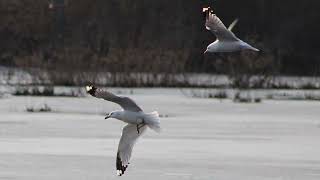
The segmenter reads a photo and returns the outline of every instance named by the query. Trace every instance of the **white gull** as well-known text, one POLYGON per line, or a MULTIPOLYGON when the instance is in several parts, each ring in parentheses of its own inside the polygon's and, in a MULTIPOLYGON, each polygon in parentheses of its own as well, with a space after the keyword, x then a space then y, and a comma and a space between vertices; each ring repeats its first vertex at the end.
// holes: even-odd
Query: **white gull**
POLYGON ((87 92, 93 96, 99 98, 119 104, 124 110, 118 111, 114 111, 108 114, 105 119, 114 118, 122 121, 128 124, 123 128, 122 133, 118 147, 116 163, 117 175, 122 176, 128 167, 134 145, 139 137, 146 131, 147 127, 151 128, 157 132, 160 132, 160 120, 158 112, 144 113, 140 107, 131 99, 127 97, 119 96, 113 94, 105 90, 99 89, 93 86, 86 86, 87 92))
POLYGON ((236 37, 232 30, 238 21, 238 19, 237 19, 230 25, 228 29, 226 27, 222 22, 210 9, 211 8, 203 8, 203 12, 206 13, 206 21, 205 25, 207 29, 214 33, 217 38, 217 40, 209 45, 206 50, 205 53, 231 52, 234 52, 244 50, 248 50, 259 51, 259 49, 252 47, 252 46, 236 37))

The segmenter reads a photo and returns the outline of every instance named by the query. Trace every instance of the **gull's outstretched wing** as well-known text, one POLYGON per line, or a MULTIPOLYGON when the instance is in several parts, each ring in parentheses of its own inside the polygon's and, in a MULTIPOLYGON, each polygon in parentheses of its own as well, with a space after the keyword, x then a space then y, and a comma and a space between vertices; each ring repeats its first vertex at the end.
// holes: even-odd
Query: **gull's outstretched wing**
MULTIPOLYGON (((226 28, 226 27, 218 17, 210 11, 209 11, 207 16, 206 19, 206 24, 205 22, 206 29, 210 30, 213 34, 214 33, 218 40, 223 41, 235 41, 239 39, 234 35, 235 34, 226 28)), ((234 26, 236 22, 235 21, 234 25, 231 24, 231 28, 230 29, 234 26)))
POLYGON ((232 30, 238 22, 239 20, 240 19, 236 19, 229 25, 228 30, 231 31, 232 31, 232 30))
POLYGON ((123 175, 125 171, 128 166, 129 162, 132 152, 133 147, 139 137, 144 133, 147 128, 147 126, 144 126, 139 129, 139 133, 138 134, 137 127, 138 126, 131 124, 127 124, 123 129, 121 138, 119 143, 118 148, 116 163, 117 175, 119 176, 123 175))
POLYGON ((118 104, 125 110, 137 112, 143 111, 142 110, 133 100, 128 97, 118 96, 106 90, 98 89, 92 86, 87 86, 86 88, 87 90, 92 96, 116 103, 118 104))

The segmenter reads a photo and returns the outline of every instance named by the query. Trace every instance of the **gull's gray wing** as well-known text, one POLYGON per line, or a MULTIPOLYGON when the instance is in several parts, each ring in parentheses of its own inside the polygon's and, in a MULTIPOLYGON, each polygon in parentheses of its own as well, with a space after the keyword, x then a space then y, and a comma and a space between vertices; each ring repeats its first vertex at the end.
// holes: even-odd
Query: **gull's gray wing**
MULTIPOLYGON (((234 35, 235 34, 226 28, 226 27, 218 17, 210 11, 209 11, 207 16, 206 19, 206 24, 205 22, 206 29, 210 30, 213 34, 214 33, 218 40, 223 41, 235 41, 239 39, 234 35)), ((231 24, 230 30, 236 23, 236 22, 232 25, 231 24)))
POLYGON ((240 19, 236 19, 229 25, 228 30, 232 32, 232 30, 238 22, 239 20, 240 19))
POLYGON ((117 158, 116 163, 117 175, 120 176, 123 174, 128 166, 130 158, 132 153, 133 147, 139 137, 144 133, 147 128, 147 126, 144 126, 139 129, 139 133, 138 134, 137 127, 138 126, 131 124, 127 124, 123 129, 122 134, 118 147, 117 158))
POLYGON ((137 112, 143 111, 142 110, 133 100, 128 97, 118 96, 106 90, 98 89, 97 89, 94 94, 95 97, 104 99, 105 100, 113 102, 118 104, 125 110, 137 112))

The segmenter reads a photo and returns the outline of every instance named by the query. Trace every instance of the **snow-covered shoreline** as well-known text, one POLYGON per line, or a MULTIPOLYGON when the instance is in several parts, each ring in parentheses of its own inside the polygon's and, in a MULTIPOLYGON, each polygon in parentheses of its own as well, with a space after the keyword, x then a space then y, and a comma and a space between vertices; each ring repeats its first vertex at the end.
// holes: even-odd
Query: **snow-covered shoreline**
MULTIPOLYGON (((159 87, 163 86, 176 87, 195 87, 193 88, 202 87, 214 88, 221 87, 231 87, 231 82, 226 75, 219 75, 198 73, 172 74, 165 74, 135 73, 115 73, 105 72, 93 73, 87 72, 89 73, 73 74, 67 77, 76 84, 82 84, 85 82, 90 82, 101 85, 108 86, 124 85, 128 82, 127 86, 137 87, 159 87), (85 80, 84 77, 88 77, 85 80)), ((0 66, 0 85, 5 86, 7 85, 14 86, 43 85, 54 85, 50 79, 48 73, 36 69, 28 70, 20 68, 9 68, 0 66)), ((274 77, 268 77, 268 89, 276 88, 277 89, 320 89, 320 77, 310 77, 288 76, 276 76, 274 77)), ((252 81, 254 82, 261 77, 256 76, 252 76, 252 81)))
MULTIPOLYGON (((320 90, 310 90, 288 89, 255 89, 245 90, 222 88, 216 89, 218 88, 124 88, 106 87, 102 87, 108 89, 113 92, 120 95, 126 95, 147 94, 151 95, 158 94, 176 95, 189 97, 194 98, 206 98, 229 99, 234 99, 235 96, 240 94, 241 97, 248 98, 258 98, 263 100, 267 99, 280 100, 315 100, 320 101, 320 90), (220 97, 222 93, 224 97, 220 97)), ((0 85, 0 97, 5 97, 15 95, 18 91, 22 95, 37 96, 53 96, 64 97, 62 96, 71 97, 83 97, 88 96, 86 92, 84 87, 76 87, 54 86, 8 86, 0 85), (49 89, 53 93, 49 95, 41 95, 41 93, 49 89), (33 94, 32 95, 33 91, 40 92, 39 94, 33 94)))

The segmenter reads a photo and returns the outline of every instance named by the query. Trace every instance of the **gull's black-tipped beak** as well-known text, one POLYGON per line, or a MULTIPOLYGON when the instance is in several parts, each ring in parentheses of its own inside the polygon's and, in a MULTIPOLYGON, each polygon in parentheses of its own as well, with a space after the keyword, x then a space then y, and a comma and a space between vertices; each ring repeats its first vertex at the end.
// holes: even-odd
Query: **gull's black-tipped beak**
POLYGON ((104 118, 107 119, 111 117, 111 115, 109 114, 104 118))
POLYGON ((208 50, 207 50, 202 54, 204 55, 208 54, 208 50))

